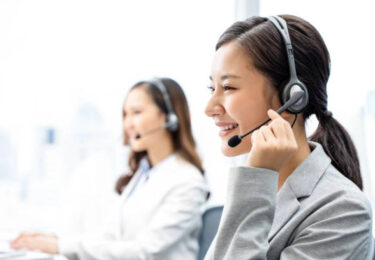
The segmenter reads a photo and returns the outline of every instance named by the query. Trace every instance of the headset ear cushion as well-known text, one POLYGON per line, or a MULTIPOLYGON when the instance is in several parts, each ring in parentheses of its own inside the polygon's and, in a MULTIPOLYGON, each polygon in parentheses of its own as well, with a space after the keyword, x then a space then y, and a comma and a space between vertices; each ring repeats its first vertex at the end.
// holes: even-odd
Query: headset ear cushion
POLYGON ((175 115, 177 114, 172 113, 168 115, 167 122, 167 129, 172 132, 174 132, 178 130, 179 125, 179 121, 177 116, 175 115))
POLYGON ((306 87, 302 82, 298 81, 294 82, 290 82, 284 86, 283 90, 280 92, 281 96, 281 102, 283 106, 290 98, 292 96, 294 92, 302 90, 304 93, 303 99, 294 104, 290 106, 287 110, 289 113, 296 114, 301 113, 306 107, 308 103, 309 97, 308 92, 306 87))

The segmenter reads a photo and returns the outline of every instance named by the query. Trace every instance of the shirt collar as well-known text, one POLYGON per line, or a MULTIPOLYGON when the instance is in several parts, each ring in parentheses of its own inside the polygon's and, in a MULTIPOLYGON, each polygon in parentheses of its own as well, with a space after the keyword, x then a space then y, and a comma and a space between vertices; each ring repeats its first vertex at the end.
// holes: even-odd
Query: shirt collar
POLYGON ((151 168, 150 165, 150 164, 147 158, 142 158, 140 161, 139 168, 141 172, 145 172, 149 170, 151 168))
POLYGON ((284 184, 280 191, 289 187, 294 193, 297 198, 304 197, 311 195, 313 190, 324 173, 331 163, 331 159, 327 156, 321 144, 315 142, 309 141, 309 144, 312 151, 308 157, 302 162, 288 178, 284 184))
POLYGON ((167 163, 174 158, 175 158, 175 153, 172 153, 163 160, 154 166, 152 168, 151 166, 148 159, 146 158, 142 158, 139 165, 139 168, 138 168, 141 174, 145 174, 146 178, 148 179, 151 173, 156 171, 163 167, 164 167, 165 164, 169 164, 167 163))

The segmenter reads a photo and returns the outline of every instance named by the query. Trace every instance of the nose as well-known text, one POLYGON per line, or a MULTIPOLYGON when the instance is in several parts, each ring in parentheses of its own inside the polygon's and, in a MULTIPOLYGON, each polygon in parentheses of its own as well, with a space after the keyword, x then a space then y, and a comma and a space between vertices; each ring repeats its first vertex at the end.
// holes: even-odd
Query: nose
POLYGON ((127 115, 127 117, 126 115, 123 119, 123 125, 124 131, 125 131, 129 130, 132 126, 132 122, 131 117, 127 115))
POLYGON ((219 97, 214 94, 213 94, 209 100, 206 106, 205 110, 205 114, 209 117, 213 117, 223 115, 225 112, 224 108, 221 101, 220 97, 219 97))

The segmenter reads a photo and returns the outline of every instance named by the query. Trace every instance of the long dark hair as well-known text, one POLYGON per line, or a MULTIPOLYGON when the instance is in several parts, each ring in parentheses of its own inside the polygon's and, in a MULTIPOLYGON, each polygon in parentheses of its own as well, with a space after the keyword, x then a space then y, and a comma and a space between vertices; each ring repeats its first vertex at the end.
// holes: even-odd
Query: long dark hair
MULTIPOLYGON (((349 135, 342 125, 327 111, 327 83, 330 73, 330 58, 328 50, 319 32, 308 22, 298 17, 289 15, 280 15, 287 23, 290 36, 294 51, 294 55, 298 77, 308 87, 309 97, 309 103, 307 107, 303 112, 303 118, 306 119, 314 113, 319 121, 319 125, 316 132, 308 139, 321 143, 325 151, 332 161, 332 164, 344 175, 351 180, 362 190, 362 181, 357 153, 354 145, 349 135)), ((255 68, 263 74, 279 92, 284 83, 289 79, 289 70, 287 56, 284 43, 280 34, 273 24, 266 18, 254 16, 244 21, 236 22, 222 34, 216 46, 216 50, 225 44, 234 41, 237 43, 248 53, 255 68)))
MULTIPOLYGON (((174 151, 181 157, 196 167, 203 174, 204 172, 201 160, 195 149, 196 147, 195 141, 192 134, 190 114, 186 98, 182 89, 177 82, 169 78, 162 78, 160 79, 165 86, 169 96, 173 109, 177 116, 179 121, 179 125, 178 130, 171 133, 174 151)), ((129 158, 129 164, 130 172, 120 177, 117 182, 115 189, 120 195, 124 188, 129 182, 139 167, 142 158, 147 158, 147 151, 137 152, 131 151, 129 158)), ((163 113, 167 114, 168 110, 160 90, 150 81, 142 81, 135 84, 130 90, 130 91, 136 88, 143 88, 150 96, 154 102, 163 113)), ((126 136, 123 141, 126 143, 126 136)))

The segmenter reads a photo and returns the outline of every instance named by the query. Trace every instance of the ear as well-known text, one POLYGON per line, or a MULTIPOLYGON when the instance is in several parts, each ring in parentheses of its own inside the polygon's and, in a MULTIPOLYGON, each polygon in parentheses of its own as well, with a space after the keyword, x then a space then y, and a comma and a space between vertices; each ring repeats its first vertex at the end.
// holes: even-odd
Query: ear
MULTIPOLYGON (((281 115, 282 119, 283 118, 291 124, 292 124, 295 118, 295 114, 289 113, 288 111, 284 111, 281 115)), ((297 120, 298 120, 300 116, 298 116, 297 120)))

